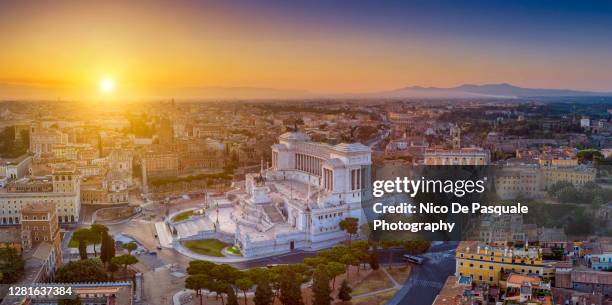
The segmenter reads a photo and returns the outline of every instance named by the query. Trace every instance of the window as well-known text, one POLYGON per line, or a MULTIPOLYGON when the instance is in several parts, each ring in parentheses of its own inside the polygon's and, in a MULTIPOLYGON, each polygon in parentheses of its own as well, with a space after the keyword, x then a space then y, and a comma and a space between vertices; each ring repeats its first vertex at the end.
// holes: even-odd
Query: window
POLYGON ((358 190, 362 188, 361 169, 355 169, 351 170, 351 190, 358 190))

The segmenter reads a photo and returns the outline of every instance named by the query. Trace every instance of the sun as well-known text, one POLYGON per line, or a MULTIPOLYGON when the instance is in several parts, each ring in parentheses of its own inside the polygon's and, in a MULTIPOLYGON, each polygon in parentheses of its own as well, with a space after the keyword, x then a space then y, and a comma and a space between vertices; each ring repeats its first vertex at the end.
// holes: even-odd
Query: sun
POLYGON ((109 78, 105 78, 100 81, 99 88, 102 93, 108 94, 112 93, 115 89, 115 83, 113 79, 109 78))

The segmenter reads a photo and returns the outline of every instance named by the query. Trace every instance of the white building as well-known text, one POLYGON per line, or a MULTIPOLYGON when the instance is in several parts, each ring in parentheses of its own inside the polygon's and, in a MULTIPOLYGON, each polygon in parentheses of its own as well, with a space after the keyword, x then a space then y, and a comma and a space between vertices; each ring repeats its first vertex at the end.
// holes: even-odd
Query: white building
POLYGON ((0 187, 4 188, 9 181, 19 179, 31 173, 32 156, 28 155, 24 155, 14 159, 0 159, 0 187))
MULTIPOLYGON (((224 197, 209 201, 210 210, 206 213, 207 221, 199 219, 193 221, 200 223, 202 228, 214 229, 219 238, 226 240, 231 235, 235 244, 239 245, 244 256, 249 257, 283 253, 296 249, 304 249, 313 250, 326 248, 345 240, 348 235, 339 228, 339 222, 348 217, 358 218, 361 224, 366 222, 361 205, 363 188, 370 185, 371 149, 363 144, 344 144, 332 145, 312 142, 308 136, 299 132, 290 132, 279 136, 279 143, 272 146, 272 166, 266 169, 262 166, 261 174, 248 174, 243 184, 236 190, 226 193, 224 197)), ((204 238, 207 232, 188 233, 186 229, 194 224, 178 224, 179 239, 204 238)))
POLYGON ((581 118, 580 122, 580 126, 584 128, 586 128, 590 127, 590 118, 586 117, 582 117, 584 118, 581 118))
POLYGON ((429 149, 424 152, 424 164, 427 165, 486 165, 490 164, 490 154, 489 150, 477 147, 471 147, 467 148, 463 148, 447 150, 445 149, 429 149))

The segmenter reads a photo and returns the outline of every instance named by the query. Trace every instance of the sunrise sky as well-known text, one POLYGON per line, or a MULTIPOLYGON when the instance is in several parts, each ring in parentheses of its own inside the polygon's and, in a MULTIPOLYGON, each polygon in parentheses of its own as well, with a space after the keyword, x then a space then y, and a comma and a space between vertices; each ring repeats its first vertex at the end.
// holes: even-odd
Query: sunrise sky
POLYGON ((188 87, 251 87, 296 90, 328 94, 382 91, 413 85, 449 87, 465 83, 495 83, 506 82, 526 87, 567 88, 587 90, 612 91, 612 2, 559 1, 362 1, 96 1, 0 1, 0 97, 98 98, 105 95, 128 97, 181 96, 188 87))

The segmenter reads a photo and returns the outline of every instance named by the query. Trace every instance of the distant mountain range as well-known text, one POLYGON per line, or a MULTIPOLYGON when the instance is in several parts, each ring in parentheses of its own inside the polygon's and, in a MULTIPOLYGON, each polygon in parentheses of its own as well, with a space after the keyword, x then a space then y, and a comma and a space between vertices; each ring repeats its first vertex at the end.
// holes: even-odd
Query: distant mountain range
MULTIPOLYGON (((485 84, 481 85, 465 84, 460 86, 447 88, 412 86, 388 91, 365 93, 331 94, 324 94, 300 90, 291 90, 270 88, 248 87, 223 87, 205 86, 162 88, 153 88, 148 91, 148 95, 140 98, 162 98, 175 97, 181 99, 284 99, 353 98, 365 99, 372 98, 515 98, 538 97, 580 97, 601 96, 612 97, 612 92, 600 92, 559 89, 524 88, 505 83, 499 84, 485 84)), ((0 99, 55 99, 75 97, 79 93, 86 97, 86 92, 72 92, 51 86, 36 86, 24 84, 12 84, 0 82, 0 99)))
POLYGON ((376 93, 372 94, 382 97, 397 98, 422 97, 443 98, 460 97, 458 98, 477 97, 520 98, 523 97, 547 97, 606 96, 612 96, 612 92, 599 92, 559 89, 524 88, 505 83, 500 84, 487 84, 481 85, 465 84, 460 86, 447 88, 412 86, 390 91, 376 93))

